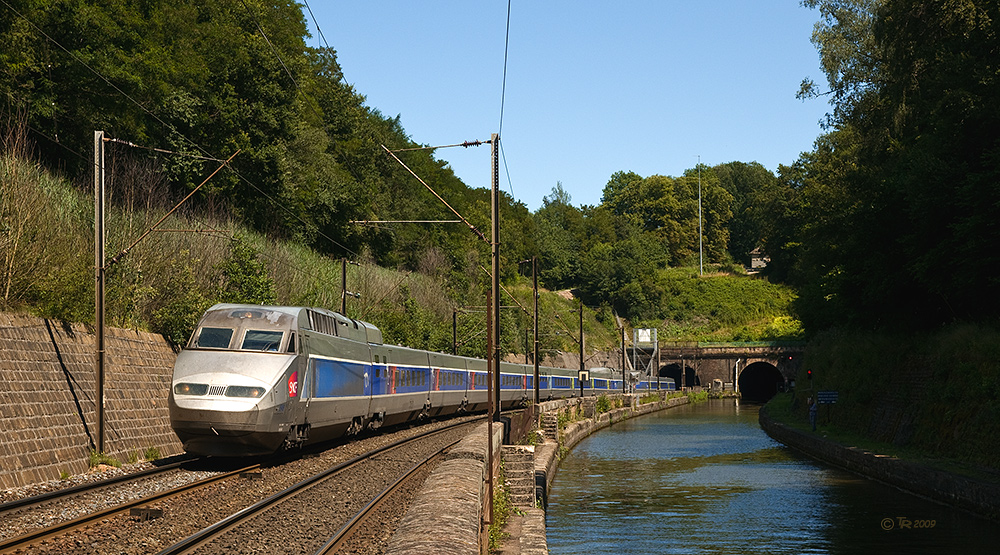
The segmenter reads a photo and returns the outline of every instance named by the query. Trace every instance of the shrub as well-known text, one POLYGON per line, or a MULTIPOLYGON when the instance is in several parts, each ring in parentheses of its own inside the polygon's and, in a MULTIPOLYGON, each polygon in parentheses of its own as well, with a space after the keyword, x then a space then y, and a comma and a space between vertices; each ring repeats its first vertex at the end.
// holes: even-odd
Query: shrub
POLYGON ((612 404, 610 400, 606 394, 601 394, 598 398, 595 405, 595 409, 598 414, 602 414, 611 410, 612 404))
POLYGON ((94 468, 102 464, 119 468, 122 464, 117 460, 104 453, 100 453, 95 450, 90 450, 88 463, 89 462, 89 467, 94 468))

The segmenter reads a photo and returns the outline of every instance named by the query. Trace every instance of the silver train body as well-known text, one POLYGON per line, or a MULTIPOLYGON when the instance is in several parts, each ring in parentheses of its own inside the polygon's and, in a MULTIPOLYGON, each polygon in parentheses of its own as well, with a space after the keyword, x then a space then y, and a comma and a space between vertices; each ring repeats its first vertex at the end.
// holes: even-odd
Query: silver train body
MULTIPOLYGON (((319 308, 221 304, 211 307, 201 319, 187 347, 176 357, 169 400, 170 424, 188 452, 205 455, 232 456, 267 454, 286 448, 326 440, 372 428, 458 412, 487 410, 488 403, 487 364, 484 360, 383 344, 380 331, 374 325, 319 308)), ((503 408, 530 400, 534 390, 533 366, 501 363, 500 394, 503 408)), ((571 397, 581 393, 576 370, 541 367, 539 383, 541 399, 571 397)), ((592 369, 583 389, 584 395, 622 391, 622 380, 607 369, 592 369)), ((635 389, 673 389, 673 380, 634 383, 635 389)))

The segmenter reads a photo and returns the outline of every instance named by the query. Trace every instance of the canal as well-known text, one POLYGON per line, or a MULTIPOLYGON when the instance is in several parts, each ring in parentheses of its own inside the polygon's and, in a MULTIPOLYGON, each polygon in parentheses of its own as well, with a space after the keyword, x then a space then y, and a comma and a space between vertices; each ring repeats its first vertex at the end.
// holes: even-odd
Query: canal
POLYGON ((551 554, 833 553, 838 554, 871 553, 888 554, 996 553, 997 524, 913 496, 809 459, 773 440, 758 427, 758 407, 731 400, 714 400, 680 407, 629 420, 600 431, 581 441, 562 462, 551 489, 547 515, 548 546, 551 554))

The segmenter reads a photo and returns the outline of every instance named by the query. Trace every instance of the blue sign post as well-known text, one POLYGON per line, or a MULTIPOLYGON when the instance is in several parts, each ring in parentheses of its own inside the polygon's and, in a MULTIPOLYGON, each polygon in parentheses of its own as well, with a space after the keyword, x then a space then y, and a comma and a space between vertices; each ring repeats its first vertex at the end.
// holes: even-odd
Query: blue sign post
POLYGON ((830 421, 830 405, 838 403, 839 392, 834 390, 833 391, 829 390, 825 391, 822 390, 817 392, 817 404, 823 404, 827 405, 827 425, 830 421))

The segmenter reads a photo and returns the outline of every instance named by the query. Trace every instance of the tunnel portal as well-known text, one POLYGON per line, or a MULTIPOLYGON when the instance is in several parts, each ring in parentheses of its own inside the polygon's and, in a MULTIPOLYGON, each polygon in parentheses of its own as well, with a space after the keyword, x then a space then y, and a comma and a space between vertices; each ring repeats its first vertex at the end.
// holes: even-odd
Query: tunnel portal
POLYGON ((700 379, 697 375, 695 368, 689 365, 682 366, 680 363, 670 363, 660 367, 658 375, 662 378, 670 378, 674 379, 677 389, 680 390, 682 386, 688 387, 701 385, 700 379))
POLYGON ((784 383, 784 378, 776 366, 767 362, 754 362, 746 367, 739 376, 738 383, 740 393, 743 400, 762 403, 767 401, 777 393, 784 383))

